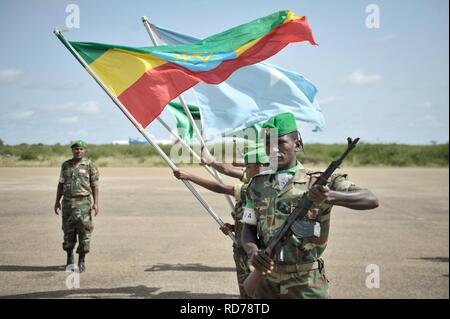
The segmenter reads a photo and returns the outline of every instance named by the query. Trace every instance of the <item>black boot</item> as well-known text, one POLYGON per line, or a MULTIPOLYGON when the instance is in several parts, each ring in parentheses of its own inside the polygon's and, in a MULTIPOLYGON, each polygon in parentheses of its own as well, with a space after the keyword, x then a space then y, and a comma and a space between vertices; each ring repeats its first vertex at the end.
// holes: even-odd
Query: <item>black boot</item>
POLYGON ((68 272, 70 272, 74 270, 74 260, 73 251, 67 251, 67 259, 65 271, 68 272))
POLYGON ((85 255, 84 253, 80 253, 79 255, 78 264, 78 269, 79 273, 85 272, 86 268, 85 263, 85 255))

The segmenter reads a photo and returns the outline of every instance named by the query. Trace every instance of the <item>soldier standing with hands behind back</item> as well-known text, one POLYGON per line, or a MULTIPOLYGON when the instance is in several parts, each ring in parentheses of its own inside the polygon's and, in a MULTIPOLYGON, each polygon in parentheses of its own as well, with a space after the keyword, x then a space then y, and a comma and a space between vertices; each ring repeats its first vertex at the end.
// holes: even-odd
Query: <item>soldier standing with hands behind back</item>
POLYGON ((66 271, 72 270, 74 262, 73 251, 78 238, 78 242, 77 253, 79 254, 78 267, 78 272, 84 272, 86 268, 85 263, 85 255, 90 251, 90 240, 93 229, 93 225, 91 211, 95 210, 95 216, 99 213, 98 200, 98 187, 99 173, 97 168, 93 162, 89 159, 85 158, 86 144, 83 140, 79 140, 72 143, 71 147, 73 158, 64 162, 61 168, 54 209, 55 212, 58 216, 58 210, 61 210, 61 198, 63 198, 62 203, 62 227, 64 234, 63 250, 67 251, 67 258, 66 271), (91 194, 94 202, 92 206, 91 194))

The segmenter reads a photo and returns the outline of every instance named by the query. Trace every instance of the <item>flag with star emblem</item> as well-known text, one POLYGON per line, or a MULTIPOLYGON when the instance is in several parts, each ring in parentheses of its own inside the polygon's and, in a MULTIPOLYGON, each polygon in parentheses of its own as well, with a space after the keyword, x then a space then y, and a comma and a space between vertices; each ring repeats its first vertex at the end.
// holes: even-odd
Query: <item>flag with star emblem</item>
POLYGON ((155 119, 169 102, 181 93, 200 82, 215 84, 221 83, 239 68, 262 61, 275 54, 291 42, 307 41, 311 44, 315 44, 312 33, 305 16, 295 16, 290 10, 276 12, 270 15, 239 26, 192 44, 169 46, 162 46, 138 48, 107 44, 83 42, 69 42, 72 46, 109 89, 144 128, 155 119))
MULTIPOLYGON (((263 62, 244 67, 237 70, 225 81, 217 85, 211 85, 201 82, 190 90, 194 93, 184 97, 189 100, 189 104, 197 106, 200 110, 202 115, 201 120, 207 141, 221 136, 243 135, 245 129, 250 128, 246 132, 259 131, 260 123, 279 113, 289 112, 293 113, 298 121, 309 124, 310 128, 314 131, 322 130, 325 126, 325 119, 316 98, 318 90, 314 84, 299 73, 263 62)), ((200 39, 150 24, 159 43, 171 45, 196 43, 200 39)), ((188 123, 187 116, 183 113, 179 115, 187 118, 184 122, 188 123)), ((305 125, 298 126, 304 130, 305 125)))

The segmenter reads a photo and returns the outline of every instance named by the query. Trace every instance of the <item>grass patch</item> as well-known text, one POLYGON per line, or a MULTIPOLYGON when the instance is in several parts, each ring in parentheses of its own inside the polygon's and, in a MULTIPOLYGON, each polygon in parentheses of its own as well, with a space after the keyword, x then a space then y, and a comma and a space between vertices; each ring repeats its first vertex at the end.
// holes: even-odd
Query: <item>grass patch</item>
MULTIPOLYGON (((449 144, 429 145, 372 144, 360 143, 349 155, 345 162, 345 166, 379 166, 412 167, 416 166, 423 167, 448 167, 449 144)), ((60 166, 63 161, 72 157, 69 145, 52 145, 36 144, 0 145, 0 167, 17 167, 60 166)), ((148 145, 140 144, 136 145, 90 145, 87 151, 87 156, 91 158, 101 167, 141 167, 166 166, 165 162, 161 159, 153 148, 148 145)), ((306 165, 326 165, 340 156, 347 145, 341 144, 326 145, 322 144, 306 144, 304 151, 298 153, 298 159, 306 165)), ((160 146, 166 154, 170 156, 171 146, 164 145, 160 146)))

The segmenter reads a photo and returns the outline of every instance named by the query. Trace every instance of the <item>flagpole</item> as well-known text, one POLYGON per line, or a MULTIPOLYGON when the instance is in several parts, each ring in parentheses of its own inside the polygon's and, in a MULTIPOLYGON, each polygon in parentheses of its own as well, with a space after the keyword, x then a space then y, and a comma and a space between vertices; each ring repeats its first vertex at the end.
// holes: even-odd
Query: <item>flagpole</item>
MULTIPOLYGON (((196 135, 202 146, 202 150, 205 149, 208 156, 210 157, 211 155, 208 149, 201 133, 197 126, 187 105, 184 99, 182 93, 178 97, 185 112, 193 128, 196 135)), ((153 44, 153 45, 157 46, 158 42, 152 29, 151 28, 149 20, 146 16, 142 16, 141 18, 153 44)), ((234 205, 229 195, 225 195, 226 198, 231 208, 234 210, 234 205)), ((224 184, 223 180, 219 172, 214 169, 215 174, 220 182, 224 184)), ((200 156, 204 155, 201 152, 200 156)))
MULTIPOLYGON (((196 159, 197 160, 201 160, 200 156, 177 134, 173 132, 167 123, 159 117, 157 117, 157 119, 169 133, 179 141, 196 159)), ((209 166, 205 165, 205 169, 218 181, 220 182, 220 181, 213 171, 209 166)))
MULTIPOLYGON (((209 150, 208 150, 204 141, 202 135, 199 130, 185 101, 182 94, 181 93, 178 97, 183 108, 189 120, 189 121, 193 128, 195 133, 203 148, 206 148, 207 154, 208 155, 210 155, 209 150)), ((154 33, 150 26, 150 22, 146 16, 142 16, 141 18, 153 44, 155 46, 159 45, 154 33)))
MULTIPOLYGON (((66 39, 64 38, 59 29, 55 29, 54 33, 62 43, 88 72, 111 99, 122 112, 132 123, 144 137, 154 148, 161 157, 173 171, 179 170, 177 167, 172 161, 162 150, 152 137, 122 104, 109 90, 99 77, 95 73, 66 39)), ((183 180, 182 181, 185 185, 202 205, 216 222, 223 228, 224 223, 221 219, 212 209, 192 185, 189 181, 183 180)), ((233 233, 229 232, 228 235, 232 240, 237 245, 237 241, 233 233)))
MULTIPOLYGON (((202 146, 203 147, 207 149, 208 155, 210 155, 200 132, 185 101, 181 93, 178 97, 186 114, 187 115, 190 122, 193 127, 194 131, 202 146)), ((149 20, 146 16, 142 16, 141 18, 153 44, 155 46, 159 45, 154 33, 150 26, 149 20)))

